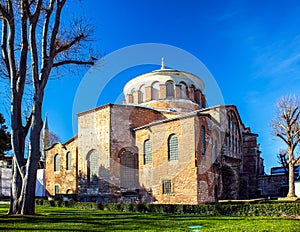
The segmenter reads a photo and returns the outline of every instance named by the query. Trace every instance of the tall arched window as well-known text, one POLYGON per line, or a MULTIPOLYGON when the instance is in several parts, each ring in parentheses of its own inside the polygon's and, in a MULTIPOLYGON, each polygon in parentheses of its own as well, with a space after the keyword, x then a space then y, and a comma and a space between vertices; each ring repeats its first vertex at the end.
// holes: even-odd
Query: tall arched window
POLYGON ((66 170, 71 170, 71 154, 69 151, 66 156, 66 170))
POLYGON ((212 158, 212 163, 214 163, 217 158, 218 149, 218 145, 217 140, 215 140, 213 145, 212 158))
POLYGON ((231 128, 231 118, 228 114, 228 130, 232 129, 231 128))
POLYGON ((186 99, 187 97, 187 86, 185 82, 181 82, 179 83, 181 87, 181 98, 186 99))
POLYGON ((151 100, 155 100, 159 99, 159 82, 157 81, 155 82, 153 82, 151 86, 151 100))
POLYGON ((152 144, 151 140, 146 140, 144 143, 144 164, 151 164, 152 162, 152 144))
POLYGON ((167 81, 166 84, 166 97, 174 97, 174 82, 172 81, 167 81))
POLYGON ((201 144, 202 154, 204 157, 206 150, 206 146, 205 135, 206 133, 205 132, 205 128, 203 125, 201 128, 201 144))
POLYGON ((174 134, 173 134, 169 136, 168 143, 168 159, 169 161, 178 160, 178 137, 174 134))
POLYGON ((91 151, 87 158, 88 181, 91 188, 92 187, 98 187, 99 175, 99 157, 98 153, 94 150, 92 151, 91 151))
POLYGON ((60 155, 58 154, 56 154, 54 158, 54 171, 60 171, 60 155))

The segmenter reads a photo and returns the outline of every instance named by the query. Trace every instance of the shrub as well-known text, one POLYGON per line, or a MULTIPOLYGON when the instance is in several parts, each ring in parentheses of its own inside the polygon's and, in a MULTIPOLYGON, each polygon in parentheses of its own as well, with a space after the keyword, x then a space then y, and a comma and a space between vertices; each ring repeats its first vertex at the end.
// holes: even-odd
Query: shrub
POLYGON ((167 213, 180 214, 196 214, 206 216, 210 215, 214 216, 218 216, 222 215, 227 216, 291 216, 300 215, 300 202, 281 202, 273 201, 253 203, 252 202, 228 203, 214 203, 197 205, 152 204, 131 204, 109 203, 83 202, 62 201, 60 200, 52 201, 39 199, 35 201, 37 205, 59 207, 70 207, 83 209, 104 210, 114 211, 131 212, 167 213))

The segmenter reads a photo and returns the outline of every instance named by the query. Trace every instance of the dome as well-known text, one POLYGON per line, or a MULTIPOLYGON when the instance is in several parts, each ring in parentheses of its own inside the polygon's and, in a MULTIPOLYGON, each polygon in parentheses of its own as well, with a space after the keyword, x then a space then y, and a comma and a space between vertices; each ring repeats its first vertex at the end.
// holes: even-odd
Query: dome
POLYGON ((173 110, 178 111, 185 111, 183 112, 194 110, 205 107, 205 96, 203 95, 204 87, 204 83, 200 78, 193 74, 187 72, 164 68, 164 64, 162 62, 162 68, 136 77, 130 80, 124 87, 124 94, 126 99, 123 104, 135 104, 153 107, 156 108, 173 110))

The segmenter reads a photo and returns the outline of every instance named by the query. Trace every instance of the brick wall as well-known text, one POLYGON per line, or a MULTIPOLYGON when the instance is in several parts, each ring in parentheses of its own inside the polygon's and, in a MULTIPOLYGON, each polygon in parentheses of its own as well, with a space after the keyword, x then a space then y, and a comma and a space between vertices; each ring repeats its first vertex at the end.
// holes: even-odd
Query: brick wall
POLYGON ((174 120, 151 126, 147 128, 140 129, 136 131, 136 142, 139 152, 139 180, 141 187, 150 192, 154 200, 164 204, 197 204, 197 186, 195 160, 195 144, 194 117, 178 120, 174 120), (178 160, 168 161, 168 139, 171 134, 178 136, 178 160), (148 139, 152 140, 152 163, 150 164, 144 165, 143 143, 148 139), (162 183, 163 180, 171 180, 172 186, 172 194, 163 194, 162 183))
POLYGON ((59 185, 59 193, 61 194, 72 193, 76 193, 78 190, 78 176, 77 169, 78 161, 77 144, 77 140, 73 139, 65 144, 57 143, 52 146, 46 153, 46 165, 45 182, 45 186, 46 190, 49 195, 55 195, 55 185, 59 185), (54 158, 58 153, 60 156, 60 168, 58 171, 54 171, 54 158), (71 153, 71 169, 67 171, 67 153, 71 153))

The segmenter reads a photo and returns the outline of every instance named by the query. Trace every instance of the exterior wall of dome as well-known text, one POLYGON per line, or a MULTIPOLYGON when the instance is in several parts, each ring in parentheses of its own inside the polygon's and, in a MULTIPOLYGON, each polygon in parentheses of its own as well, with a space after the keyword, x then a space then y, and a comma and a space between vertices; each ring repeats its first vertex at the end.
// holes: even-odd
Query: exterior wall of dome
POLYGON ((143 105, 155 108, 165 109, 169 109, 170 111, 174 110, 176 112, 188 112, 201 109, 200 108, 200 106, 196 103, 193 102, 189 100, 175 100, 177 99, 171 100, 164 99, 162 100, 155 100, 144 103, 141 103, 141 105, 143 105))
POLYGON ((205 94, 203 94, 204 84, 200 78, 190 73, 174 70, 166 69, 162 69, 141 75, 131 80, 125 85, 124 90, 125 99, 124 104, 140 104, 156 108, 173 109, 184 112, 194 110, 201 108, 205 108, 206 104, 205 94))

